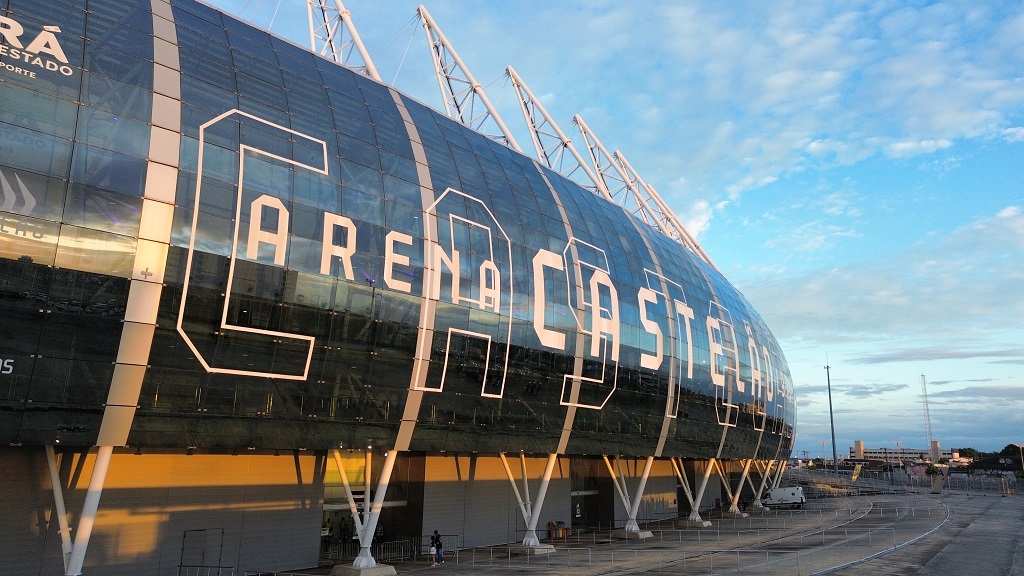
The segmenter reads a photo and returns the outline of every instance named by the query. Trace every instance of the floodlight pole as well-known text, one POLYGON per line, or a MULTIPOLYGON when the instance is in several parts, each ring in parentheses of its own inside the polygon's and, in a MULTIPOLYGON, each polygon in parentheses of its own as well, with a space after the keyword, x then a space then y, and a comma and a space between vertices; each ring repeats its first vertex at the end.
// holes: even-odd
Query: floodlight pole
POLYGON ((833 457, 834 468, 837 480, 839 475, 837 454, 836 447, 836 441, 834 421, 833 413, 831 387, 830 382, 830 366, 826 365, 824 368, 826 369, 828 394, 829 400, 829 409, 831 433, 833 457))

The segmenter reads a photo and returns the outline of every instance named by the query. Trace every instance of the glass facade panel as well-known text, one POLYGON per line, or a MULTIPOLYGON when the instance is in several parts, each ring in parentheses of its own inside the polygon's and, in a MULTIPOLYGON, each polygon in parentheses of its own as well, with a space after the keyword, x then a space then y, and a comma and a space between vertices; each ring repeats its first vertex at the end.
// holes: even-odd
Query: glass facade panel
MULTIPOLYGON (((248 446, 329 448, 356 438, 393 442, 412 386, 424 389, 411 450, 499 449, 506 443, 550 453, 568 425, 570 453, 651 453, 670 412, 665 455, 713 456, 726 425, 733 454, 748 457, 758 440, 751 427, 753 405, 781 418, 766 446, 776 445, 795 413, 786 359, 760 317, 717 271, 662 235, 564 177, 404 96, 393 90, 189 0, 173 0, 180 66, 182 135, 170 240, 152 348, 130 441, 134 445, 236 449, 248 446), (752 385, 758 353, 765 358, 761 388, 752 385)), ((153 49, 151 5, 96 0, 54 15, 18 0, 2 12, 29 26, 59 25, 68 67, 37 71, 35 78, 0 70, 0 175, 5 195, 0 221, 1 312, 23 337, 0 339, 0 358, 15 360, 15 374, 0 374, 0 406, 36 401, 58 415, 78 414, 79 446, 93 443, 120 342, 134 262, 151 146, 153 49)), ((34 415, 17 424, 0 424, 0 442, 50 442, 54 416, 34 415)))
POLYGON ((58 267, 117 276, 130 276, 136 242, 134 238, 76 226, 62 225, 54 265, 58 267))
POLYGON ((0 84, 0 101, 3 105, 0 109, 0 122, 10 124, 15 123, 28 129, 45 134, 49 134, 66 139, 73 138, 77 108, 72 102, 48 97, 27 88, 4 82, 0 84))
POLYGON ((14 145, 0 146, 0 165, 66 179, 70 166, 71 152, 71 141, 60 138, 55 138, 44 133, 17 125, 0 122, 0 140, 14 145))
POLYGON ((89 146, 84 143, 76 143, 71 173, 71 180, 83 184, 126 194, 142 196, 147 165, 145 160, 105 149, 89 146))

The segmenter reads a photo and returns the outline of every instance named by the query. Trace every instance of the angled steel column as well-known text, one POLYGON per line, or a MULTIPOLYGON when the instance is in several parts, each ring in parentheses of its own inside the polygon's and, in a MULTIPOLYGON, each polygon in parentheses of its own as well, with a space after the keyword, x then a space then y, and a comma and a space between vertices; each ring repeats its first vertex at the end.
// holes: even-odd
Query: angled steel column
POLYGON ((688 519, 692 521, 701 522, 703 521, 699 513, 699 507, 703 497, 708 481, 717 461, 716 457, 709 459, 703 476, 700 484, 694 497, 694 504, 688 519))
POLYGON ((779 466, 775 477, 773 483, 772 488, 778 488, 782 478, 783 473, 789 462, 785 460, 779 460, 779 466))
POLYGON ((77 532, 65 572, 66 576, 77 576, 81 574, 84 558, 95 521, 96 514, 113 450, 113 446, 100 446, 98 449, 89 485, 83 506, 82 515, 78 523, 77 532))
POLYGON ((688 478, 681 461, 676 457, 672 457, 670 461, 680 486, 683 488, 684 494, 692 511, 694 508, 694 497, 688 483, 688 478))
POLYGON ((762 477, 759 485, 756 490, 754 507, 760 508, 763 507, 762 501, 764 490, 771 475, 771 471, 775 460, 766 460, 763 469, 759 467, 762 477))
POLYGON ((530 492, 529 488, 526 458, 524 453, 520 452, 520 462, 523 486, 523 491, 525 495, 525 510, 528 516, 532 515, 533 511, 530 492))
MULTIPOLYGON (((364 526, 367 522, 371 506, 371 482, 372 460, 372 453, 368 448, 364 453, 364 479, 363 510, 362 514, 364 526)), ((360 534, 360 539, 362 538, 362 534, 360 534)))
POLYGON ((356 504, 339 450, 333 450, 333 456, 340 474, 351 514, 355 525, 358 537, 361 538, 364 526, 356 504))
MULTIPOLYGON (((394 449, 387 451, 384 464, 374 495, 372 505, 368 514, 364 511, 365 522, 363 532, 360 536, 360 550, 353 562, 353 568, 372 568, 377 566, 370 549, 386 493, 393 470, 398 451, 394 449)), ((369 470, 366 475, 366 487, 369 491, 369 470)))
POLYGON ((654 460, 654 456, 648 456, 645 463, 638 486, 634 495, 632 506, 629 511, 629 518, 626 526, 626 530, 631 531, 639 531, 639 527, 637 521, 637 517, 640 504, 644 494, 645 489, 654 460))
MULTIPOLYGON (((630 507, 630 502, 628 489, 625 483, 625 479, 621 473, 621 462, 618 456, 615 456, 619 470, 618 474, 606 454, 601 456, 611 477, 613 484, 627 514, 629 513, 630 507)), ((628 520, 625 529, 630 530, 628 520)))
POLYGON ((720 459, 716 459, 715 466, 718 471, 719 477, 722 484, 726 492, 727 499, 731 502, 733 498, 733 492, 732 488, 729 483, 725 473, 720 459))
MULTIPOLYGON (((735 492, 730 499, 730 506, 729 511, 733 513, 739 513, 740 511, 737 505, 743 489, 744 484, 748 481, 749 470, 753 462, 756 457, 763 439, 764 433, 763 426, 760 430, 757 443, 754 449, 751 459, 741 460, 744 464, 742 474, 735 492)), ((750 487, 754 488, 752 482, 750 487)))
POLYGON ((628 517, 624 529, 629 532, 636 532, 640 530, 636 519, 639 507, 653 463, 654 456, 647 457, 635 494, 631 499, 622 468, 620 456, 615 457, 618 475, 612 466, 607 456, 601 455, 612 478, 613 483, 627 513, 628 517))
POLYGON ((528 525, 532 512, 532 507, 530 500, 529 489, 525 464, 525 456, 522 457, 522 472, 523 490, 526 495, 525 501, 512 473, 506 457, 504 453, 499 453, 499 456, 511 485, 520 509, 520 512, 524 520, 524 525, 528 525))
POLYGON ((558 456, 556 453, 549 454, 547 463, 538 492, 536 506, 533 508, 527 528, 527 532, 523 541, 523 546, 538 546, 540 543, 536 533, 537 525, 539 521, 539 516, 542 509, 548 487, 558 456))
POLYGON ((72 549, 72 544, 63 494, 62 485, 57 467, 54 449, 52 445, 46 445, 45 448, 52 490, 54 495, 55 513, 59 523, 63 557, 62 557, 65 570, 67 570, 69 559, 72 549))
POLYGON ((774 458, 765 462, 762 478, 760 485, 756 490, 754 506, 758 508, 763 507, 762 500, 764 489, 767 485, 767 481, 771 479, 771 470, 774 464, 779 462, 778 457, 782 450, 784 437, 780 436, 774 458))
POLYGON ((739 512, 738 502, 744 486, 747 482, 749 472, 753 459, 747 459, 742 462, 744 462, 743 471, 736 490, 730 499, 730 506, 729 511, 734 513, 739 512))

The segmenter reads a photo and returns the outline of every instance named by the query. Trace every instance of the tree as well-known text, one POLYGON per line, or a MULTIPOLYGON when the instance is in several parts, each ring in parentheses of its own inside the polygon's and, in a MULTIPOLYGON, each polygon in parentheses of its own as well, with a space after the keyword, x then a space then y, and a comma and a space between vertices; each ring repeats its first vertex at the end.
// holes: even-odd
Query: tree
POLYGON ((1000 451, 998 455, 1002 457, 1019 457, 1019 450, 1016 444, 1011 444, 1007 445, 1000 451))

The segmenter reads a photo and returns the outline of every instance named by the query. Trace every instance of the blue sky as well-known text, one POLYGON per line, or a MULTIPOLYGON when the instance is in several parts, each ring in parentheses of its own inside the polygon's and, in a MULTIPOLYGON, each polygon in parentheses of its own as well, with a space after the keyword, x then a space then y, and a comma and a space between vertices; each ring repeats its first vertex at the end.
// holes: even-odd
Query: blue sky
MULTIPOLYGON (((926 375, 933 436, 945 447, 997 450, 1009 443, 1024 443, 1024 5, 1011 2, 735 2, 469 1, 429 1, 426 6, 524 147, 530 140, 503 68, 511 63, 567 134, 579 141, 570 119, 578 112, 608 148, 621 150, 637 171, 661 193, 716 263, 762 314, 786 352, 798 396, 797 455, 831 453, 825 366, 830 365, 838 453, 844 454, 857 438, 871 447, 926 447, 920 377, 926 375)), ((415 18, 416 1, 349 0, 345 2, 383 79, 433 107, 442 106, 422 27, 415 18)), ((217 0, 217 6, 302 45, 309 43, 304 3, 299 0, 217 0)))

